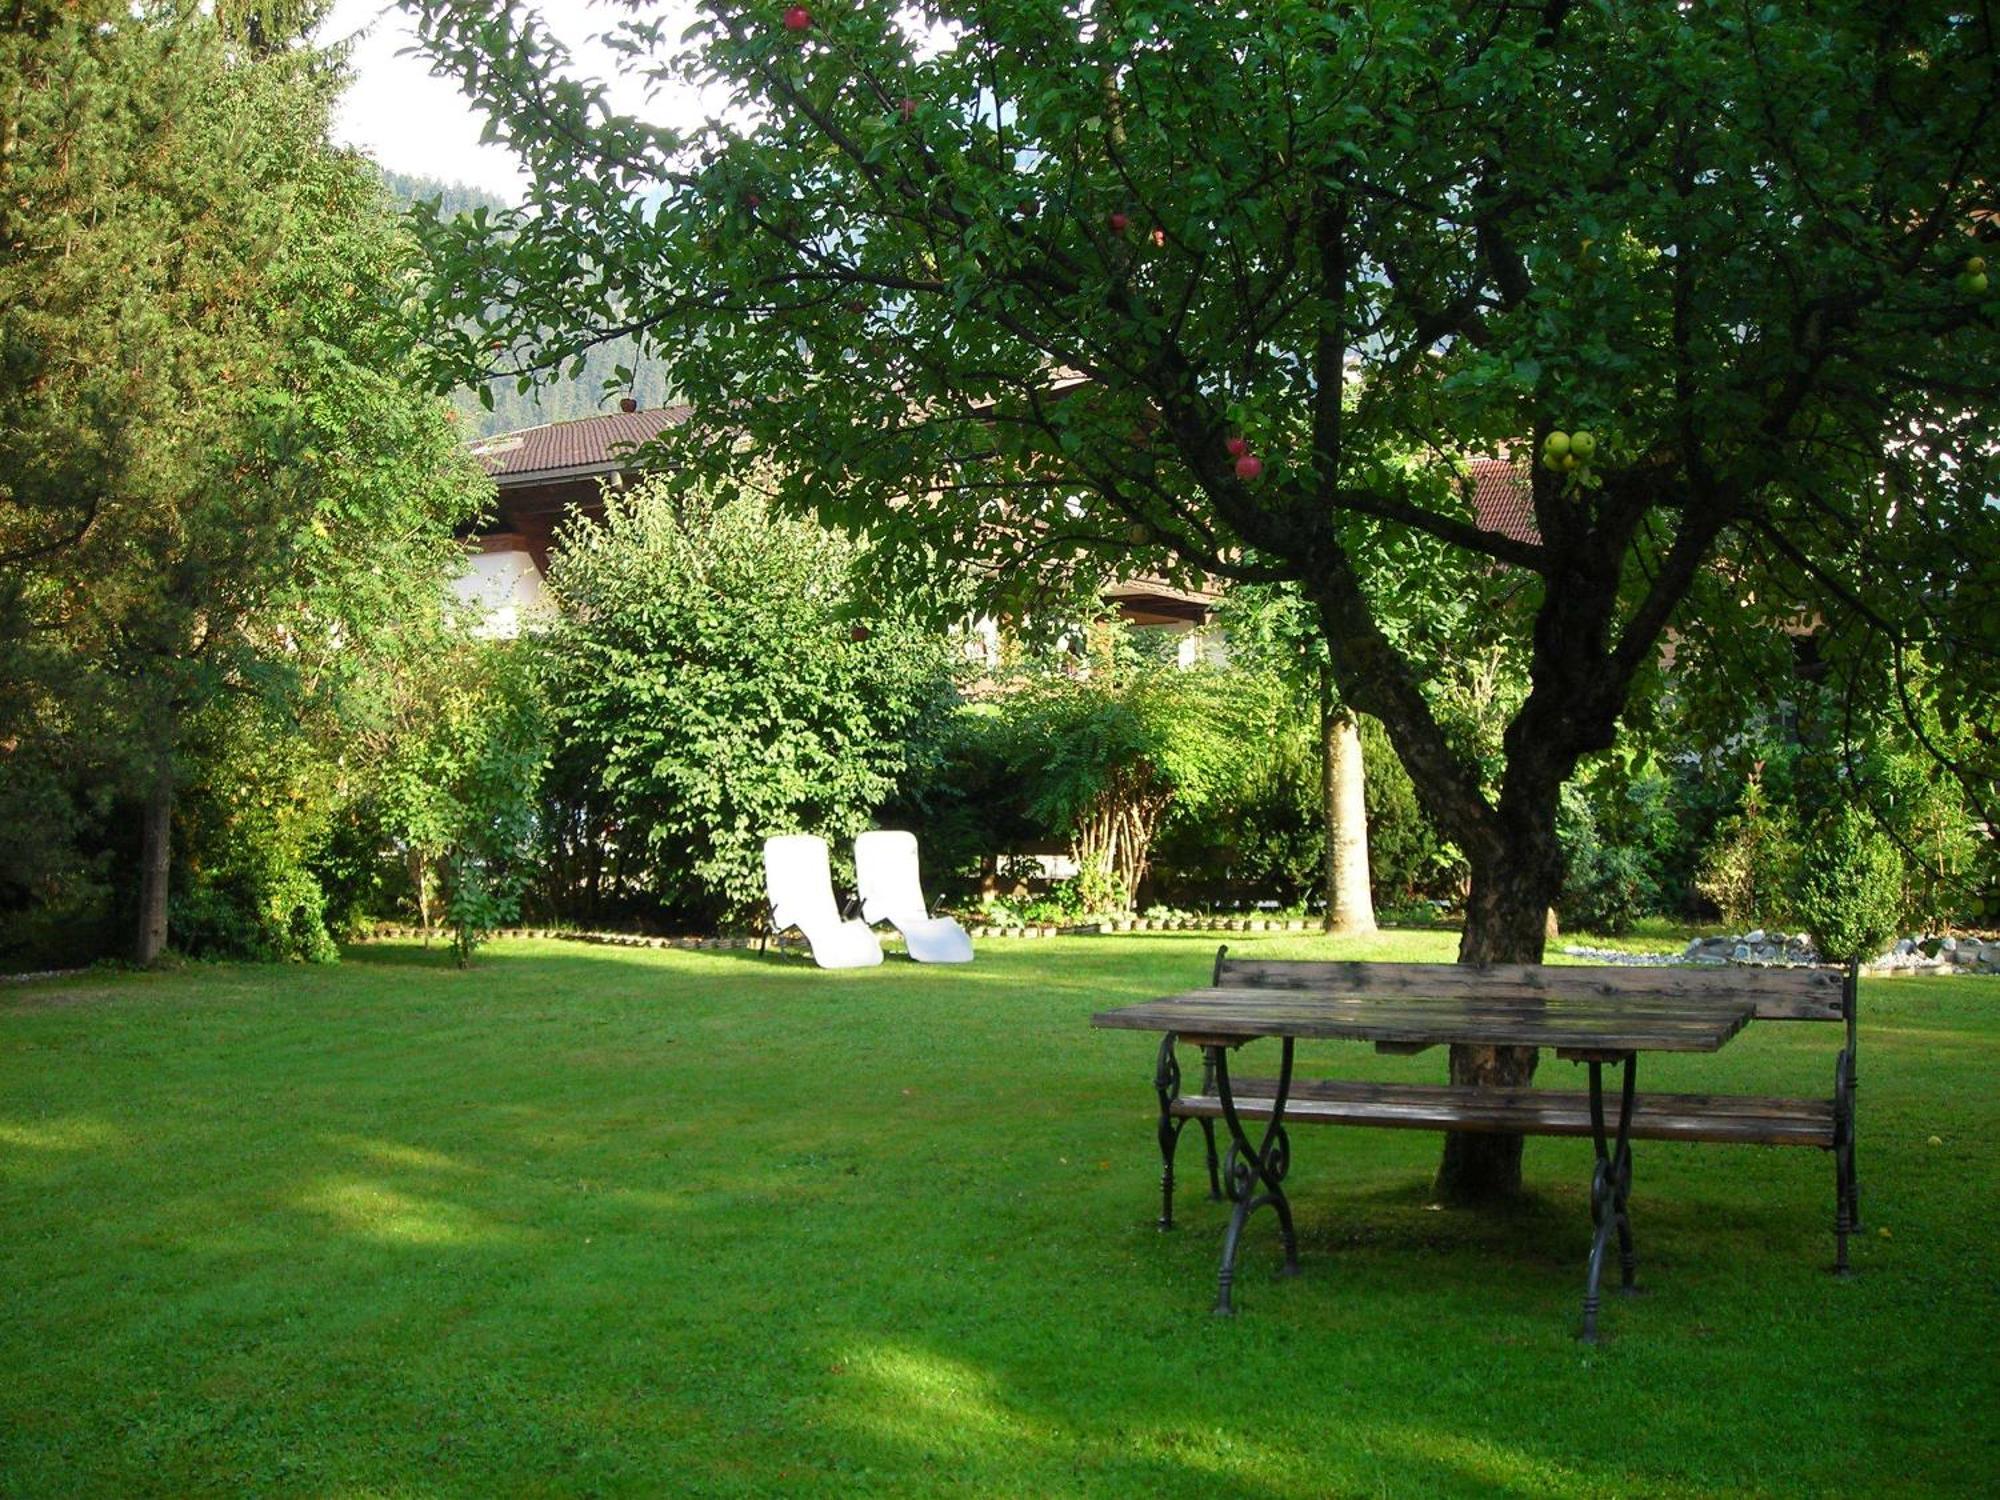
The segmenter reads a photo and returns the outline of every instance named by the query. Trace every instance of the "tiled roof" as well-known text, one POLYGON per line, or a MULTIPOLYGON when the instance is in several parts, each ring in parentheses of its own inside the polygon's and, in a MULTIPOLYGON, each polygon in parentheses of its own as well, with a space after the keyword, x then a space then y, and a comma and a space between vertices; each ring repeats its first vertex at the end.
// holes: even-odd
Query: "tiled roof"
POLYGON ((613 472, 626 466, 630 449, 651 440, 667 429, 685 423, 692 414, 692 407, 677 405, 630 412, 615 412, 593 417, 553 423, 489 437, 473 444, 471 449, 497 481, 564 470, 613 472))
POLYGON ((1498 533, 1515 541, 1533 544, 1541 541, 1534 515, 1528 472, 1503 459, 1470 459, 1468 466, 1473 482, 1474 522, 1482 529, 1498 533))
MULTIPOLYGON (((553 473, 614 472, 626 466, 630 450, 687 421, 693 413, 690 406, 674 405, 627 413, 622 411, 524 429, 479 440, 470 449, 497 480, 523 479, 553 473)), ((1526 471, 1503 460, 1480 458, 1467 463, 1473 482, 1474 521, 1479 527, 1525 543, 1539 542, 1526 471)))

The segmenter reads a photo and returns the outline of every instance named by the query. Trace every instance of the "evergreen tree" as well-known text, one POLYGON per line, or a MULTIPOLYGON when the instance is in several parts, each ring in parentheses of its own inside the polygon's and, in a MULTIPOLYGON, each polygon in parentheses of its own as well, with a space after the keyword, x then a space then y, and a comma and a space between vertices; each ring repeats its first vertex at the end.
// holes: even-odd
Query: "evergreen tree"
POLYGON ((12 771, 0 796, 63 840, 0 896, 17 909, 47 902, 53 882, 78 875, 77 840, 94 823, 105 853, 139 864, 136 956, 150 962, 166 943, 174 800, 192 771, 196 725, 230 699, 261 696, 303 709, 396 635, 413 608, 436 612, 455 554, 450 527, 476 508, 483 484, 439 406, 411 394, 405 378, 409 248, 357 163, 327 145, 328 108, 341 80, 331 59, 296 42, 313 11, 51 0, 30 5, 1 39, 0 75, 17 81, 0 104, 0 214, 0 648, 0 745, 12 771), (115 826, 136 808, 136 831, 115 826))

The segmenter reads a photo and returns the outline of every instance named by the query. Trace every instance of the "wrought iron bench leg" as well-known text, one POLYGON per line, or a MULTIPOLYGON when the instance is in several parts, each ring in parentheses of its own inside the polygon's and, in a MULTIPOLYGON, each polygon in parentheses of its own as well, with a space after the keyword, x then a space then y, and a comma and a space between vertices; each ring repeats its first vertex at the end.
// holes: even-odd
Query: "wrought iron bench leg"
POLYGON ((1619 1239, 1622 1282, 1621 1291, 1636 1292, 1636 1263, 1627 1207, 1631 1174, 1630 1127, 1634 1101, 1636 1057, 1635 1053, 1624 1056, 1620 1111, 1615 1146, 1607 1144, 1602 1091, 1602 1062, 1589 1061, 1590 1105, 1595 1162, 1591 1192, 1591 1210, 1595 1230, 1588 1265, 1581 1340, 1599 1342, 1598 1321, 1602 1268, 1614 1229, 1619 1239))
POLYGON ((1224 1174, 1225 1190, 1235 1207, 1225 1233, 1215 1315, 1230 1316, 1234 1313, 1232 1294, 1237 1255, 1243 1227, 1255 1210, 1269 1204, 1278 1215, 1285 1256, 1280 1275, 1294 1275, 1299 1271, 1294 1221, 1281 1184, 1289 1168, 1289 1140, 1282 1122, 1293 1070, 1294 1038, 1282 1037, 1282 1056, 1278 1084, 1269 1121, 1258 1144, 1252 1146, 1236 1110, 1228 1072, 1226 1047, 1209 1047, 1224 1119, 1232 1141, 1224 1174))
POLYGON ((1160 1108, 1157 1130, 1157 1139, 1162 1158, 1160 1231, 1173 1229, 1174 1162, 1180 1134, 1187 1122, 1185 1118, 1173 1118, 1172 1105, 1179 1098, 1181 1075, 1175 1048, 1176 1036, 1167 1032, 1162 1038, 1157 1060, 1154 1084, 1160 1108))
MULTIPOLYGON (((1162 1159, 1161 1191, 1162 1204, 1158 1227, 1163 1231, 1174 1229, 1173 1202, 1178 1141, 1189 1120, 1184 1117, 1176 1118, 1171 1110, 1179 1098, 1182 1077, 1175 1048, 1177 1038, 1172 1032, 1163 1035, 1156 1064, 1154 1083, 1159 1102, 1157 1139, 1162 1159)), ((1210 1199, 1217 1201, 1224 1199, 1213 1120, 1204 1117, 1198 1121, 1204 1140, 1210 1199)), ((1205 1062, 1204 1093, 1214 1088, 1212 1060, 1205 1062)))

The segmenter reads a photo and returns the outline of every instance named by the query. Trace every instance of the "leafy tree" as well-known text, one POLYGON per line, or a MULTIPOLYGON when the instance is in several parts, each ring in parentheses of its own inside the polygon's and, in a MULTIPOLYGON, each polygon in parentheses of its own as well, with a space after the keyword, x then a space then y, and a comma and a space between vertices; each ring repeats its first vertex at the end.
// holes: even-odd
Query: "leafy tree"
POLYGON ((1376 929, 1370 874, 1364 762, 1359 719, 1339 699, 1325 643, 1311 610, 1296 589, 1251 586, 1237 590, 1226 598, 1220 616, 1228 629, 1233 653, 1254 655, 1287 678, 1296 696, 1308 703, 1318 726, 1323 854, 1324 931, 1358 936, 1376 929))
POLYGON ((415 897, 427 930, 440 915, 461 967, 495 929, 518 916, 520 894, 532 877, 537 787, 548 758, 547 721, 526 643, 465 641, 411 665, 396 686, 394 711, 377 740, 374 794, 381 829, 409 861, 415 897))
POLYGON ((295 41, 320 7, 86 3, 26 5, 0 39, 10 85, 0 120, 0 487, 0 666, 0 736, 38 808, 74 835, 103 839, 92 880, 139 865, 136 954, 149 961, 167 941, 176 798, 189 785, 231 777, 228 764, 200 765, 200 723, 229 696, 263 697, 294 724, 373 665, 415 608, 435 613, 456 553, 450 530, 489 492, 436 405, 408 385, 410 242, 384 213, 373 177, 327 143, 327 113, 340 77, 328 59, 295 41))
MULTIPOLYGON (((611 28, 630 66, 737 100, 728 116, 683 133, 618 116, 600 87, 558 76, 568 60, 529 13, 496 0, 414 0, 434 54, 460 73, 535 178, 521 213, 437 236, 442 353, 462 368, 529 366, 615 332, 674 349, 676 381, 701 416, 679 435, 688 459, 725 471, 784 457, 782 500, 869 526, 892 565, 957 559, 1013 596, 1107 564, 1296 582, 1318 616, 1342 701, 1382 721, 1428 809, 1469 862, 1464 961, 1536 960, 1563 877, 1559 792, 1583 757, 1607 748, 1668 627, 1702 594, 1718 608, 1858 613, 1878 635, 1912 630, 1908 610, 1878 608, 1878 584, 1912 600, 1995 576, 1996 297, 1978 252, 1996 207, 1984 161, 2000 87, 1987 17, 1944 0, 1787 6, 1414 0, 1333 9, 1303 0, 1239 7, 1020 0, 933 8, 921 23, 884 4, 806 9, 799 29, 771 10, 714 4, 690 34, 642 12, 611 28), (1491 775, 1449 733, 1387 596, 1424 584, 1430 555, 1512 593, 1522 625, 1501 640, 1522 689, 1491 775), (1483 450, 1535 458, 1532 538, 1482 528, 1454 455, 1483 450)), ((1449 1137, 1439 1190, 1464 1201, 1517 1189, 1519 1140, 1449 1137)), ((1455 1048, 1451 1076, 1465 1083, 1523 1083, 1535 1053, 1455 1048)))
POLYGON ((655 479, 625 492, 607 488, 603 523, 577 522, 565 530, 548 579, 563 615, 546 640, 552 712, 569 752, 590 765, 624 842, 657 901, 686 914, 748 924, 763 909, 762 842, 773 833, 812 832, 843 848, 898 789, 922 743, 948 714, 953 697, 944 635, 894 610, 864 614, 850 592, 858 547, 817 525, 772 511, 751 491, 723 501, 655 479))
POLYGON ((1153 843, 1169 813, 1194 813, 1238 783, 1251 760, 1242 747, 1270 738, 1282 710, 1274 681, 1241 671, 1189 668, 1136 654, 1123 626, 1103 620, 1085 630, 1082 653, 1057 669, 1025 672, 1003 685, 999 702, 1005 761, 1020 783, 1029 814, 1070 839, 1085 907, 1098 912, 1129 912, 1148 870, 1153 843))

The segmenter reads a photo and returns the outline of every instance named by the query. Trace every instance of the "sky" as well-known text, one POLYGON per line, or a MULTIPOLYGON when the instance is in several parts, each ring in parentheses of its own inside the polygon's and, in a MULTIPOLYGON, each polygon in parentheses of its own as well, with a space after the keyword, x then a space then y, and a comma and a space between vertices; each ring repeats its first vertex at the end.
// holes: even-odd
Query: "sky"
MULTIPOLYGON (((337 0, 321 32, 322 40, 357 39, 350 61, 355 79, 336 114, 335 139, 363 151, 387 169, 473 185, 515 202, 521 195, 526 182, 511 154, 503 146, 478 142, 482 122, 452 80, 432 76, 426 59, 398 54, 416 43, 411 21, 392 0, 337 0)), ((669 94, 648 104, 634 85, 619 86, 615 62, 605 50, 587 45, 591 33, 604 28, 607 13, 580 0, 543 0, 542 13, 584 66, 611 82, 614 105, 666 124, 700 117, 699 101, 669 94)), ((692 13, 692 0, 677 0, 670 10, 692 13)))

